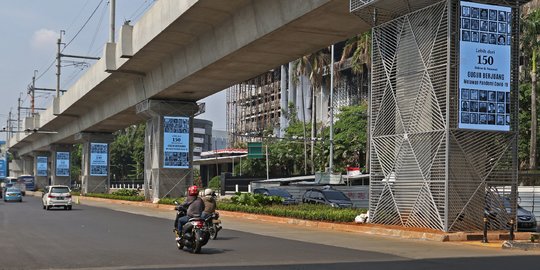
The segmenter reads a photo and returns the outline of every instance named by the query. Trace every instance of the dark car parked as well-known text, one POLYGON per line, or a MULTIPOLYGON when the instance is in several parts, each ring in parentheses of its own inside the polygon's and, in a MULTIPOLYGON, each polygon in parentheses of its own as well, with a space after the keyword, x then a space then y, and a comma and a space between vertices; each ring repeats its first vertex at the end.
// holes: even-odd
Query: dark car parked
MULTIPOLYGON (((533 213, 523 208, 518 204, 517 207, 517 230, 519 231, 523 231, 536 232, 537 230, 537 222, 535 217, 533 213)), ((511 212, 511 208, 510 199, 506 197, 503 198, 504 206, 507 210, 507 212, 511 212)))
MULTIPOLYGON (((517 205, 517 231, 537 232, 537 221, 533 213, 525 209, 518 204, 517 205)), ((495 205, 491 207, 486 207, 485 214, 490 218, 494 218, 498 215, 496 213, 500 210, 500 206, 495 205)), ((506 212, 510 214, 512 209, 511 205, 510 198, 506 197, 501 197, 502 202, 506 212)))
POLYGON ((341 191, 330 188, 326 188, 320 189, 313 188, 306 190, 302 198, 302 202, 305 203, 320 204, 324 204, 329 205, 336 208, 349 208, 353 206, 352 201, 341 191))
POLYGON ((268 196, 278 196, 283 198, 283 204, 285 205, 296 204, 299 202, 293 198, 293 197, 287 190, 278 188, 258 188, 253 190, 254 195, 255 194, 260 194, 268 196))

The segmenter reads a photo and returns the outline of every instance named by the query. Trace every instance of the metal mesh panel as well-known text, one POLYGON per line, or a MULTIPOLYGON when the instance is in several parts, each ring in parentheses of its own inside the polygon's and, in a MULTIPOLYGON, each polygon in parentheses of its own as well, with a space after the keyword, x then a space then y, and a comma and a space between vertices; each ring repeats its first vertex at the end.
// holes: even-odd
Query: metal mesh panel
POLYGON ((371 119, 372 136, 371 177, 371 201, 370 208, 375 223, 379 223, 415 227, 424 227, 444 230, 445 211, 446 121, 446 86, 448 78, 446 74, 448 30, 448 20, 446 0, 420 12, 407 15, 375 28, 373 32, 373 68, 371 119))
MULTIPOLYGON (((512 43, 511 132, 482 131, 457 129, 458 109, 459 41, 452 33, 454 29, 459 29, 458 11, 459 1, 450 0, 441 2, 373 28, 371 117, 371 144, 372 154, 370 160, 371 185, 370 194, 370 210, 374 223, 430 228, 445 231, 482 230, 484 214, 488 216, 490 229, 506 229, 510 218, 515 217, 515 206, 517 175, 517 72, 518 46, 516 41, 512 43), (496 186, 511 186, 509 201, 513 211, 507 213, 503 198, 496 186)), ((518 35, 519 21, 516 14, 513 22, 513 38, 518 35)), ((512 12, 519 14, 515 7, 512 12)))

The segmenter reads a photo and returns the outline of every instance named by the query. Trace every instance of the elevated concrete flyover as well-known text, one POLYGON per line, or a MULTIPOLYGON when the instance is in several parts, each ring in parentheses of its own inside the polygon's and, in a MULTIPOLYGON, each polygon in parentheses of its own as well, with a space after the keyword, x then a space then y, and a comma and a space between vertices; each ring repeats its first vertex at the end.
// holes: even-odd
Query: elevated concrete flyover
MULTIPOLYGON (((74 143, 83 143, 83 189, 87 182, 92 182, 89 192, 101 189, 108 179, 107 173, 93 180, 89 171, 89 147, 93 144, 109 145, 111 138, 111 133, 131 125, 145 121, 154 127, 147 130, 145 155, 152 156, 145 159, 145 184, 147 179, 189 179, 191 171, 181 175, 161 169, 162 125, 162 115, 173 115, 192 118, 195 102, 237 83, 252 78, 273 68, 330 45, 369 30, 373 21, 372 15, 380 14, 380 23, 429 5, 431 1, 421 0, 400 0, 362 1, 362 6, 353 9, 364 14, 351 15, 352 3, 348 0, 305 0, 301 1, 231 0, 226 1, 208 0, 162 0, 156 2, 148 12, 134 25, 124 25, 120 30, 118 42, 105 44, 102 58, 94 65, 62 96, 55 98, 52 105, 45 111, 25 120, 25 129, 39 131, 30 134, 19 133, 8 141, 9 150, 17 157, 38 157, 42 160, 49 158, 54 161, 59 155, 69 160, 69 146, 74 143)), ((52 175, 52 183, 69 183, 69 173, 57 179, 58 175, 51 173, 45 175, 40 181, 45 182, 48 175, 52 175)), ((19 168, 37 168, 37 163, 32 166, 23 165, 19 168)), ((52 171, 54 166, 49 166, 47 170, 52 171)))
POLYGON ((158 2, 133 26, 125 25, 121 28, 118 43, 105 44, 103 58, 94 65, 62 96, 56 98, 51 106, 39 115, 26 120, 25 127, 51 133, 18 134, 9 141, 10 150, 18 155, 24 155, 36 151, 47 151, 51 144, 70 144, 75 142, 74 135, 80 132, 109 133, 145 120, 135 114, 135 105, 146 99, 197 101, 238 82, 248 79, 284 63, 367 30, 370 26, 349 13, 349 0, 266 1, 231 0, 227 1, 195 0, 187 1, 163 0, 158 2))
POLYGON ((362 0, 363 5, 360 9, 366 16, 359 18, 349 12, 355 1, 343 0, 266 1, 248 0, 230 0, 226 1, 204 0, 160 0, 133 26, 125 25, 121 27, 118 43, 107 43, 104 48, 103 58, 94 65, 62 96, 56 98, 51 106, 39 115, 26 119, 25 128, 49 133, 18 134, 9 141, 10 151, 18 155, 23 155, 36 151, 48 151, 51 144, 70 144, 75 142, 74 135, 81 132, 98 133, 110 133, 144 120, 135 114, 135 105, 145 99, 196 101, 218 92, 236 83, 246 80, 275 67, 332 44, 369 30, 373 9, 381 10, 381 22, 428 5, 432 1, 420 0, 362 0))

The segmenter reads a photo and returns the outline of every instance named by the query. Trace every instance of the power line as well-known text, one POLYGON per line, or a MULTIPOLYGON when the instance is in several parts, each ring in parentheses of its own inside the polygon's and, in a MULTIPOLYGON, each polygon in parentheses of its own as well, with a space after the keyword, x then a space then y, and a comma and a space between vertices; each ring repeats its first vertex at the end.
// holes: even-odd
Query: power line
MULTIPOLYGON (((148 10, 150 6, 154 3, 155 0, 151 1, 153 2, 148 3, 146 7, 142 10, 135 16, 132 16, 130 19, 130 21, 134 21, 138 20, 141 15, 142 17, 142 14, 148 10)), ((149 1, 147 0, 143 3, 143 5, 147 2, 149 1)))
POLYGON ((91 0, 87 0, 83 6, 78 13, 77 16, 75 16, 70 24, 70 26, 65 30, 69 32, 72 28, 72 27, 74 24, 76 20, 80 19, 81 15, 88 5, 88 4, 90 1, 91 0))
MULTIPOLYGON (((87 19, 83 25, 78 31, 74 37, 66 44, 62 50, 62 53, 66 47, 71 44, 74 40, 84 28, 93 16, 103 2, 103 0, 101 0, 98 4, 97 6, 92 13, 87 19)), ((43 72, 37 77, 35 81, 37 81, 47 73, 55 63, 57 61, 54 58, 50 65, 46 68, 44 72, 43 72)))
POLYGON ((145 0, 133 13, 128 19, 128 20, 132 20, 137 13, 138 13, 140 9, 142 9, 147 2, 149 0, 145 0))
POLYGON ((93 47, 102 24, 104 20, 104 16, 106 13, 108 5, 109 7, 109 2, 107 2, 107 3, 104 7, 99 20, 98 19, 98 24, 96 28, 96 30, 94 34, 91 42, 87 52, 87 53, 85 54, 90 55, 92 48, 93 47))
POLYGON ((66 42, 66 44, 62 50, 62 52, 67 48, 80 33, 85 27, 87 24, 92 18, 96 12, 103 2, 103 0, 101 0, 98 4, 94 10, 82 26, 79 30, 67 44, 66 42))

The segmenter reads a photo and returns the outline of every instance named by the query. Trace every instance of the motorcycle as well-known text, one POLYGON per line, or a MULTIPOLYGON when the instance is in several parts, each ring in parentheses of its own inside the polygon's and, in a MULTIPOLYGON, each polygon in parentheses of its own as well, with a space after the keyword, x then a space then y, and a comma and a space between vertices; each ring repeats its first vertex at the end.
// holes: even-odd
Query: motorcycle
POLYGON ((200 253, 202 247, 208 243, 210 236, 209 230, 206 224, 205 220, 199 217, 190 218, 186 224, 182 228, 182 232, 178 232, 178 219, 186 215, 187 210, 175 202, 176 206, 175 208, 176 212, 176 216, 174 224, 174 229, 173 231, 178 240, 176 240, 176 244, 179 250, 183 250, 184 246, 188 248, 192 253, 200 253))
POLYGON ((214 213, 207 217, 206 216, 205 222, 209 232, 211 240, 215 240, 217 237, 218 233, 222 228, 221 224, 221 220, 219 220, 219 214, 218 212, 214 212, 214 213))

